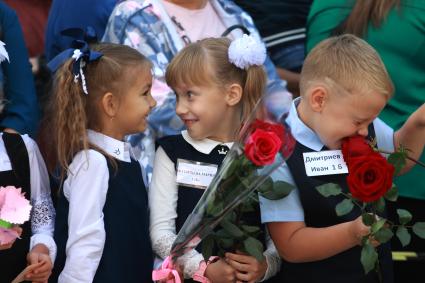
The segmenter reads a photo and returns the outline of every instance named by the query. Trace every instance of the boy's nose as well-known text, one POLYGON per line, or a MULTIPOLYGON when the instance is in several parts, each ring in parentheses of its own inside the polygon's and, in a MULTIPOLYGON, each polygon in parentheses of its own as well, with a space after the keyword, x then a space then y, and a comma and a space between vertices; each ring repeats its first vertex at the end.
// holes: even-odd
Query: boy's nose
POLYGON ((360 135, 366 137, 368 134, 368 126, 365 126, 361 128, 358 130, 358 135, 360 135))

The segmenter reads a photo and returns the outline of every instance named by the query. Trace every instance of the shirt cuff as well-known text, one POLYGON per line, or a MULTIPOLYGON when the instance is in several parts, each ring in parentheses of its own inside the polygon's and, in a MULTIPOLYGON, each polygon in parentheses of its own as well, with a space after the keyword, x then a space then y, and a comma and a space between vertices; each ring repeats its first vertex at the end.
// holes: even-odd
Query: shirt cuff
POLYGON ((56 256, 57 251, 57 247, 56 244, 51 236, 43 234, 36 234, 31 237, 30 244, 30 250, 32 250, 34 246, 38 244, 42 244, 46 246, 47 247, 49 251, 49 255, 53 264, 54 264, 56 256))

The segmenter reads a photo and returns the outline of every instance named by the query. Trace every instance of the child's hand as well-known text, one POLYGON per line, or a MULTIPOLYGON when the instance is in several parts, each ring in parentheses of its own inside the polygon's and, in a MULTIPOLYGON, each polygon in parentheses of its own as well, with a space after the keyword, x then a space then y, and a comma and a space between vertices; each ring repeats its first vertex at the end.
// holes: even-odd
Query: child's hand
MULTIPOLYGON (((0 250, 4 250, 8 249, 12 247, 16 239, 12 241, 12 242, 5 244, 0 245, 0 250)), ((16 233, 19 235, 17 236, 21 236, 22 232, 23 231, 21 227, 17 226, 15 226, 10 229, 16 231, 16 233)))
POLYGON ((205 271, 205 277, 206 277, 213 283, 234 283, 236 278, 235 273, 235 269, 228 264, 222 259, 219 259, 219 260, 208 265, 205 271))
POLYGON ((236 254, 232 253, 225 253, 226 261, 236 270, 236 274, 237 282, 258 282, 263 278, 268 266, 266 260, 259 262, 255 257, 239 253, 236 254))
POLYGON ((51 273, 53 266, 52 262, 50 258, 48 248, 41 244, 37 244, 39 245, 34 246, 30 253, 28 253, 27 257, 27 261, 29 265, 38 263, 43 262, 41 266, 28 273, 25 277, 26 280, 38 283, 38 282, 43 283, 47 281, 51 273))
MULTIPOLYGON (((370 227, 366 226, 363 222, 362 220, 362 216, 359 216, 359 217, 352 221, 350 222, 352 223, 351 228, 351 233, 353 237, 357 240, 357 244, 360 245, 362 242, 362 238, 367 235, 370 234, 370 227)), ((372 237, 369 238, 371 244, 375 247, 379 246, 381 242, 379 242, 372 237)))

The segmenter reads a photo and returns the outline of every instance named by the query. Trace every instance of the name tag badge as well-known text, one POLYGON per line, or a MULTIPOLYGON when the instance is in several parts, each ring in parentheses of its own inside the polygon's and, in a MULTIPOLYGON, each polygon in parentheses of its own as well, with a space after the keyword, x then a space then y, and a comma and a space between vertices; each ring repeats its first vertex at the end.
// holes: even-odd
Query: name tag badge
POLYGON ((206 189, 209 185, 217 172, 218 166, 214 164, 211 164, 193 161, 182 159, 177 159, 177 182, 179 185, 197 188, 202 189, 206 189))
POLYGON ((341 150, 330 150, 326 151, 314 152, 309 152, 303 153, 304 163, 306 171, 307 176, 319 176, 326 175, 343 174, 348 173, 348 169, 343 157, 341 150))

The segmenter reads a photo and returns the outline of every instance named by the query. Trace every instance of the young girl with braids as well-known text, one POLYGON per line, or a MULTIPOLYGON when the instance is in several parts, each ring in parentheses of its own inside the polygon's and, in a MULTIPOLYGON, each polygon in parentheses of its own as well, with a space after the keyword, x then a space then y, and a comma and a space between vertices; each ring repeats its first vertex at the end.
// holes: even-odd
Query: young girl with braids
MULTIPOLYGON (((179 135, 164 137, 158 141, 159 146, 156 153, 153 175, 149 195, 151 218, 150 234, 154 252, 163 259, 169 256, 172 244, 187 218, 212 180, 205 181, 201 185, 191 183, 189 174, 182 170, 183 166, 190 167, 195 176, 200 164, 213 170, 221 164, 227 152, 236 138, 242 122, 251 112, 263 93, 266 82, 266 76, 262 66, 265 58, 265 48, 252 37, 245 35, 231 43, 228 38, 209 38, 190 44, 174 57, 166 71, 166 82, 176 92, 176 113, 183 121, 187 129, 179 135)), ((225 257, 204 262, 203 257, 197 250, 192 251, 181 258, 183 273, 185 278, 201 282, 255 282, 268 279, 277 273, 280 267, 280 259, 272 242, 267 240, 267 249, 264 253, 266 260, 262 262, 257 261, 254 257, 237 253, 226 253, 225 257)), ((257 214, 258 225, 260 225, 259 208, 257 214)))
POLYGON ((58 255, 52 281, 65 282, 138 282, 142 283, 151 282, 152 254, 148 231, 149 223, 147 201, 147 194, 140 166, 127 143, 123 141, 125 135, 140 132, 145 129, 147 116, 156 103, 150 92, 152 82, 151 63, 137 51, 129 47, 113 44, 95 45, 91 51, 84 43, 81 49, 66 50, 51 62, 53 70, 63 58, 68 60, 55 72, 54 91, 51 103, 51 136, 63 178, 57 208, 57 216, 55 236, 58 246, 58 255))

